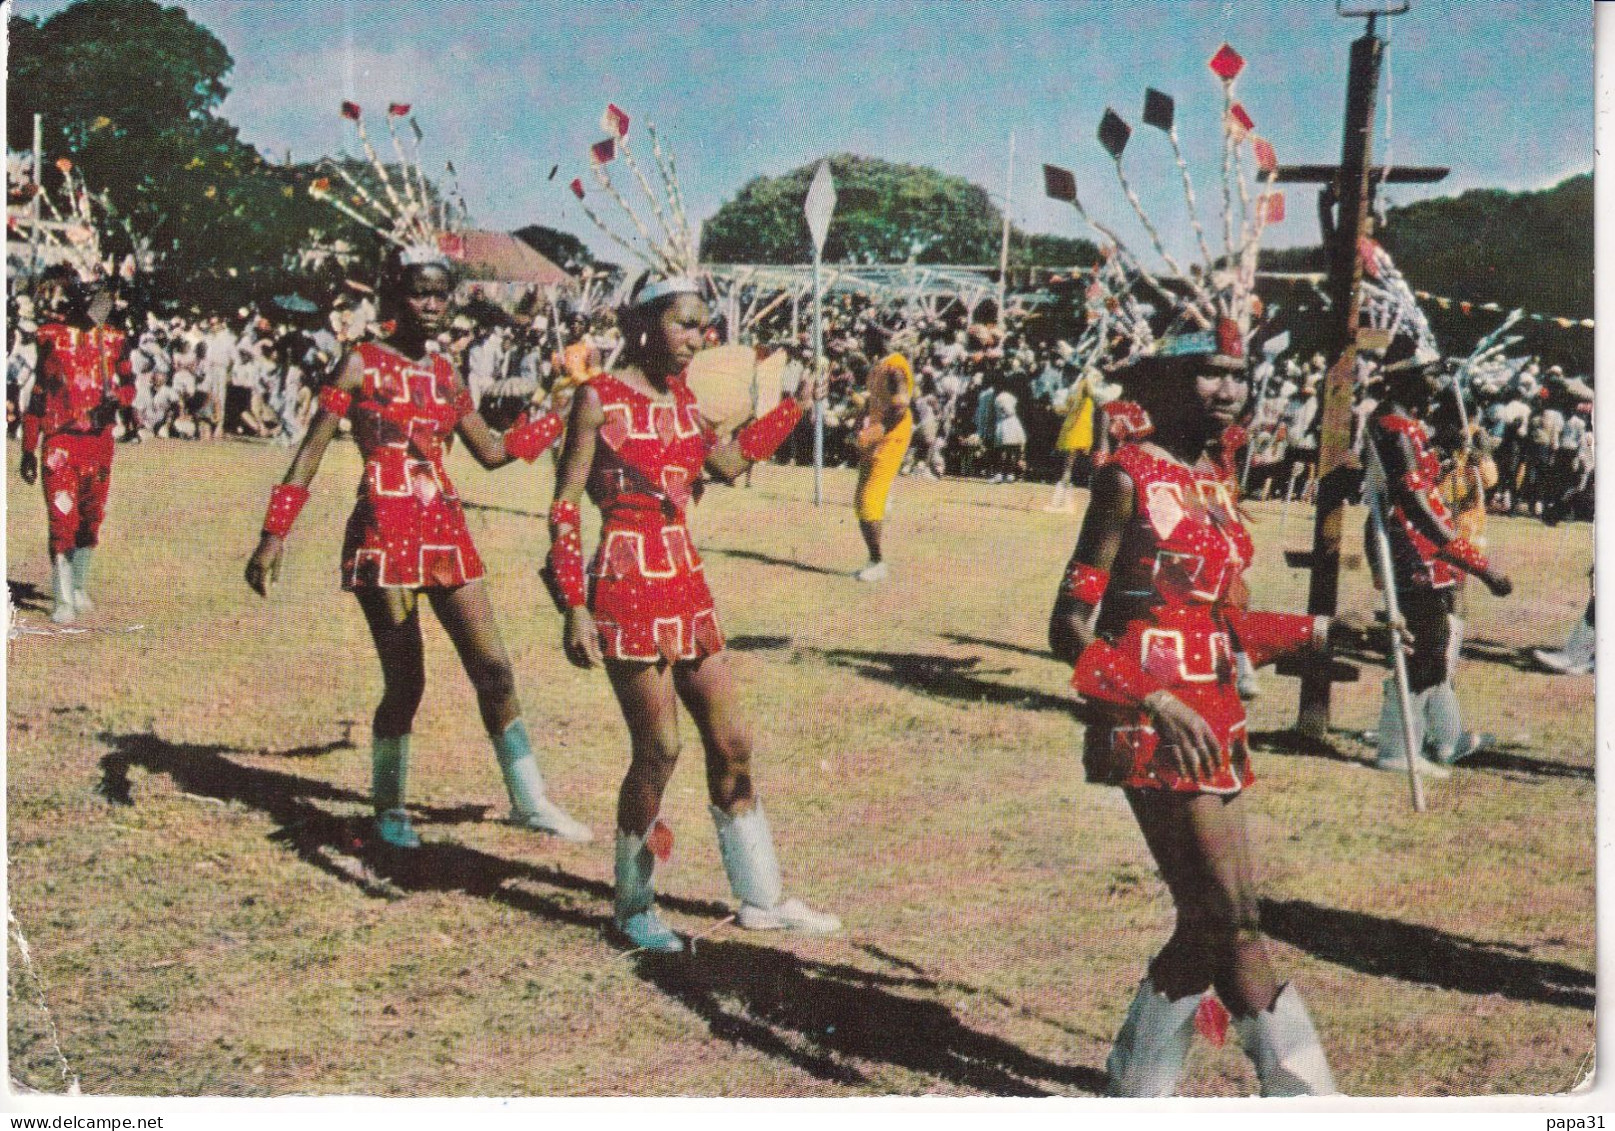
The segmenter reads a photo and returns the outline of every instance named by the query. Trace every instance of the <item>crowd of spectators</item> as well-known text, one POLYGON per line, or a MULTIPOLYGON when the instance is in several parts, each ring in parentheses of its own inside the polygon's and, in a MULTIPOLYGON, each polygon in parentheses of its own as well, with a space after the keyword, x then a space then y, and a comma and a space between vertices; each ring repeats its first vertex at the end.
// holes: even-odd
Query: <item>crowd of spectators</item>
MULTIPOLYGON (((915 433, 902 473, 923 478, 964 477, 1000 484, 1026 479, 1053 483, 1066 472, 1068 454, 1055 446, 1068 413, 1083 411, 1083 397, 1102 405, 1121 391, 1091 372, 1084 382, 1066 340, 1036 334, 1037 323, 1012 306, 1001 326, 989 301, 970 318, 958 303, 939 316, 883 306, 857 295, 834 295, 825 303, 824 343, 831 370, 823 449, 828 466, 853 466, 867 369, 890 352, 902 352, 913 362, 915 433)), ((357 292, 323 312, 242 308, 229 315, 125 316, 138 394, 114 430, 128 444, 156 438, 205 440, 233 434, 288 445, 298 442, 314 410, 314 393, 347 343, 371 331, 376 309, 357 292)), ((1592 515, 1594 452, 1591 387, 1531 358, 1492 363, 1465 379, 1468 444, 1453 396, 1435 416, 1439 447, 1471 453, 1493 512, 1535 515, 1549 522, 1592 515)), ((529 403, 547 398, 568 368, 568 349, 584 349, 596 365, 611 359, 618 343, 610 315, 541 305, 512 318, 474 293, 436 346, 456 359, 475 403, 495 427, 504 427, 529 403)), ((1310 499, 1315 488, 1324 357, 1267 359, 1256 369, 1241 473, 1248 497, 1310 499)), ((24 295, 8 304, 7 421, 13 431, 36 375, 35 314, 24 295)), ((812 355, 806 320, 783 304, 738 336, 764 349, 784 348, 804 366, 812 355)), ((1360 380, 1353 410, 1353 448, 1359 452, 1363 425, 1374 405, 1373 384, 1360 380)), ((812 460, 812 425, 806 419, 779 458, 804 464, 812 460)), ((711 335, 715 341, 732 336, 721 320, 711 335)))

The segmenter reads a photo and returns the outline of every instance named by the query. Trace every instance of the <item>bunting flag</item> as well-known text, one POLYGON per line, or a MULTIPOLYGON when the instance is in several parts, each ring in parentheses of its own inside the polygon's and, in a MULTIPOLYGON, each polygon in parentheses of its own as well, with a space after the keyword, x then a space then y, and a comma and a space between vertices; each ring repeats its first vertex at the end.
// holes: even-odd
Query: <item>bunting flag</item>
MULTIPOLYGON (((1434 294, 1428 291, 1416 290, 1414 295, 1422 301, 1433 301, 1443 310, 1451 310, 1455 305, 1465 316, 1472 316, 1474 312, 1501 313, 1505 308, 1497 302, 1477 303, 1434 294)), ((1551 323, 1565 329, 1575 328, 1594 329, 1597 324, 1593 318, 1579 319, 1528 312, 1525 317, 1540 323, 1551 323)))

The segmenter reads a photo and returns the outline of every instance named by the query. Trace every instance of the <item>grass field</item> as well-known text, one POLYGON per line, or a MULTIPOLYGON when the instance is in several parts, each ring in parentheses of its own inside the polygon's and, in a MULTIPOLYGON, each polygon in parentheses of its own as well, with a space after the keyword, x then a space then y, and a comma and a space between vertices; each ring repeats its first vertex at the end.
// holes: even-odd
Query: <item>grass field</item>
MULTIPOLYGON (((427 846, 405 867, 365 846, 369 721, 381 680, 356 604, 337 586, 337 551, 359 464, 352 444, 335 445, 292 540, 281 586, 265 604, 240 579, 286 451, 242 444, 150 443, 120 450, 87 632, 52 631, 40 495, 8 472, 8 578, 19 609, 8 651, 9 1043, 13 1086, 91 1094, 661 1095, 1092 1094, 1104 1089, 1103 1058, 1146 961, 1170 931, 1172 910, 1119 792, 1083 783, 1065 669, 1044 654, 1046 614, 1080 519, 1041 512, 1046 486, 899 481, 889 525, 893 579, 861 587, 849 472, 826 473, 826 508, 811 506, 811 471, 761 467, 753 489, 710 491, 694 520, 757 735, 760 778, 790 889, 844 917, 846 934, 828 941, 741 933, 731 923, 692 730, 665 807, 680 844, 659 878, 670 922, 702 938, 685 958, 626 957, 609 937, 613 798, 626 760, 626 733, 603 675, 570 669, 559 651, 559 622, 534 574, 544 552, 550 464, 483 474, 461 450, 452 457, 553 794, 599 834, 595 845, 567 846, 502 826, 504 794, 468 685, 441 630, 428 626, 429 691, 417 722, 411 804, 427 846)), ((1591 529, 1494 520, 1492 548, 1518 585, 1506 603, 1474 591, 1460 692, 1470 723, 1504 742, 1432 789, 1430 813, 1412 814, 1403 777, 1373 772, 1358 733, 1377 721, 1380 672, 1337 690, 1336 733, 1326 746, 1292 740, 1296 682, 1268 673, 1251 719, 1259 781, 1250 798, 1268 928, 1278 963, 1307 996, 1342 1089, 1353 1094, 1551 1093, 1573 1088, 1590 1069, 1594 1031, 1593 679, 1536 675, 1517 657, 1524 646, 1560 643, 1585 601, 1591 529)), ((1310 541, 1310 511, 1258 506, 1256 606, 1300 609, 1306 585, 1279 553, 1310 541)), ((1255 1077, 1233 1041, 1197 1047, 1185 1086, 1196 1095, 1252 1094, 1255 1077)), ((1343 575, 1344 603, 1367 609, 1374 595, 1363 570, 1343 575)))

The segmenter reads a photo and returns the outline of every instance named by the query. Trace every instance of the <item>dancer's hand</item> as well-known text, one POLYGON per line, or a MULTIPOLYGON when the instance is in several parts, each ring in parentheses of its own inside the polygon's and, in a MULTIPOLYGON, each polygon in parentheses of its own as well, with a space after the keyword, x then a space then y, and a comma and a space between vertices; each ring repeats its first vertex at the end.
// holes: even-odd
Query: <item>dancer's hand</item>
POLYGON ((563 636, 563 647, 567 658, 574 666, 584 669, 590 669, 602 663, 602 657, 597 626, 591 612, 586 607, 572 607, 567 611, 563 636))
POLYGON ((804 410, 809 410, 814 402, 823 400, 827 397, 829 385, 829 359, 822 359, 798 384, 796 398, 804 410))
POLYGON ((37 456, 33 451, 26 451, 22 453, 19 468, 19 475, 25 484, 32 485, 36 482, 38 469, 37 456))
POLYGON ((1157 733, 1160 746, 1169 750, 1181 775, 1192 780, 1210 779, 1214 775, 1220 761, 1220 742, 1203 717, 1168 691, 1156 691, 1144 699, 1143 706, 1150 716, 1157 733))
POLYGON ((268 597, 270 588, 278 582, 285 541, 281 537, 267 533, 262 535, 259 545, 249 560, 245 572, 246 583, 261 596, 268 597))

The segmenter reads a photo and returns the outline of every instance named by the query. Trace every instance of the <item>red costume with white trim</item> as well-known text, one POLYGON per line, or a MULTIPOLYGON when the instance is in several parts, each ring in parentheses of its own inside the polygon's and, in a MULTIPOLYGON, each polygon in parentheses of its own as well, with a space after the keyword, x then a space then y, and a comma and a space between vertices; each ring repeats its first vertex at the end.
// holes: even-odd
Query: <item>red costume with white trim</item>
MULTIPOLYGON (((1256 666, 1313 645, 1315 620, 1307 615, 1240 611, 1230 595, 1252 558, 1253 543, 1237 512, 1234 480, 1220 470, 1187 467, 1149 452, 1137 444, 1124 444, 1111 459, 1134 482, 1135 512, 1100 600, 1096 639, 1078 659, 1072 683, 1096 710, 1086 733, 1084 761, 1089 781, 1139 788, 1184 792, 1235 793, 1255 780, 1249 765, 1244 708, 1236 687, 1231 630, 1256 666), (1141 700, 1159 689, 1173 694, 1205 719, 1220 742, 1219 766, 1209 779, 1183 778, 1169 752, 1157 752, 1158 737, 1141 700)), ((1093 570, 1069 578, 1070 591, 1092 593, 1101 571, 1093 570)))
POLYGON ((353 421, 355 438, 365 461, 357 504, 347 524, 342 563, 343 588, 453 588, 481 578, 485 570, 469 535, 460 499, 442 464, 445 449, 461 419, 474 410, 469 394, 457 381, 450 361, 439 353, 419 365, 375 343, 365 341, 356 347, 363 366, 362 389, 350 398, 321 396, 327 410, 341 408, 353 421))
POLYGON ((98 410, 109 402, 131 406, 136 392, 131 368, 124 354, 126 338, 122 331, 104 326, 83 329, 52 321, 39 327, 38 338, 43 355, 40 374, 23 421, 23 449, 33 453, 43 439, 42 482, 49 523, 50 553, 54 555, 68 554, 76 548, 96 546, 108 496, 114 447, 110 417, 103 424, 98 410))
POLYGON ((1440 490, 1441 470, 1439 458, 1431 445, 1429 426, 1410 416, 1388 411, 1369 417, 1369 435, 1386 473, 1390 513, 1385 525, 1399 587, 1446 588, 1455 585, 1464 571, 1485 572, 1490 564, 1467 539, 1453 535, 1439 544, 1411 520, 1405 502, 1410 496, 1422 496, 1445 533, 1454 531, 1454 521, 1440 490), (1411 467, 1408 454, 1398 440, 1405 440, 1411 452, 1411 467))
POLYGON ((587 571, 592 581, 589 606, 597 624, 604 655, 621 661, 692 660, 720 651, 725 644, 700 559, 687 528, 686 511, 700 480, 702 467, 716 442, 682 376, 670 379, 671 402, 654 400, 608 373, 589 383, 601 400, 603 418, 587 491, 604 518, 599 546, 587 571))

